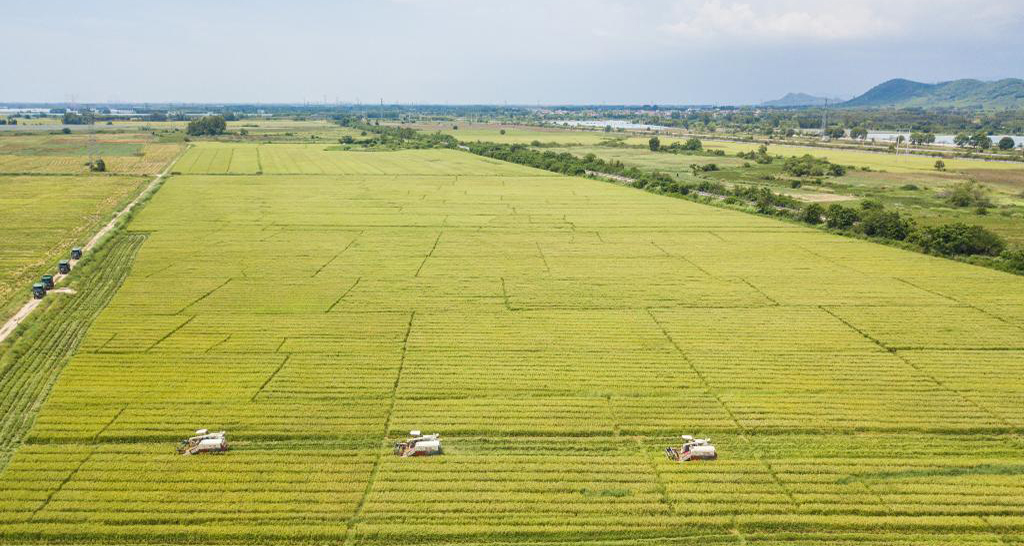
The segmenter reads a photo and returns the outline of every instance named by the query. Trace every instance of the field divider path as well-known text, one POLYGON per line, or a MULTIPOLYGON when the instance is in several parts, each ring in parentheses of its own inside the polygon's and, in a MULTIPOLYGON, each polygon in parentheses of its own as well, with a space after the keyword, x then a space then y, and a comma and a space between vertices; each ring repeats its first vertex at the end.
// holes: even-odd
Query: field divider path
MULTIPOLYGON (((128 213, 143 199, 149 196, 169 174, 173 165, 186 153, 190 146, 186 146, 179 155, 169 162, 161 172, 133 199, 120 210, 114 214, 110 221, 101 228, 83 247, 83 252, 88 252, 98 244, 102 238, 112 231, 122 217, 128 213)), ((42 300, 31 298, 0 327, 0 343, 6 340, 27 317, 41 304, 42 300)), ((56 275, 53 283, 58 284, 63 281, 66 275, 56 275)))
MULTIPOLYGON (((391 421, 397 401, 397 396, 408 349, 408 344, 417 311, 413 310, 410 315, 406 330, 403 339, 399 365, 391 393, 389 406, 384 420, 381 444, 385 444, 388 440, 391 421)), ((369 476, 367 480, 367 484, 347 524, 345 536, 342 544, 350 544, 352 539, 352 532, 360 517, 378 476, 385 452, 383 450, 384 445, 377 445, 378 452, 369 476)))
POLYGON ((115 414, 93 437, 93 444, 98 443, 101 435, 108 430, 127 409, 129 405, 123 405, 115 414))
POLYGON ((651 244, 657 249, 662 252, 665 256, 679 259, 708 276, 714 278, 714 275, 682 254, 673 254, 669 252, 652 240, 651 244))
POLYGON ((61 482, 56 488, 52 490, 37 508, 33 510, 28 520, 33 520, 39 512, 46 508, 55 496, 60 493, 65 485, 71 481, 74 477, 83 467, 95 453, 95 447, 89 453, 61 482))
POLYGON ((877 339, 858 328, 833 312, 825 306, 817 306, 823 311, 838 320, 849 328, 893 355, 923 378, 928 380, 941 389, 952 394, 992 418, 1004 424, 1014 435, 1018 436, 1017 428, 1005 418, 995 413, 986 407, 959 391, 947 385, 936 377, 914 364, 903 356, 898 349, 889 347, 877 339))
MULTIPOLYGON (((667 329, 656 317, 650 307, 646 310, 651 319, 657 324, 666 338, 700 380, 703 388, 718 404, 722 408, 737 427, 739 437, 749 445, 753 445, 749 437, 749 432, 724 401, 717 392, 715 392, 706 378, 695 365, 679 344, 675 340, 667 329)), ((757 460, 768 472, 775 483, 788 498, 793 506, 799 508, 801 504, 790 489, 781 479, 773 467, 755 450, 753 455, 757 460)))
POLYGON ((427 261, 432 255, 435 250, 444 231, 440 230, 429 252, 425 255, 414 276, 414 277, 418 278, 421 272, 427 261))
POLYGON ((358 277, 353 284, 340 295, 324 312, 325 314, 330 312, 350 293, 361 283, 362 277, 358 277))
POLYGON ((910 286, 949 300, 958 304, 975 310, 993 319, 1024 332, 1024 326, 1007 320, 1003 317, 994 314, 982 308, 950 296, 923 288, 903 278, 896 279, 910 286))
POLYGON ((263 383, 250 399, 250 403, 254 403, 257 398, 279 373, 289 361, 292 355, 289 353, 277 367, 263 383))

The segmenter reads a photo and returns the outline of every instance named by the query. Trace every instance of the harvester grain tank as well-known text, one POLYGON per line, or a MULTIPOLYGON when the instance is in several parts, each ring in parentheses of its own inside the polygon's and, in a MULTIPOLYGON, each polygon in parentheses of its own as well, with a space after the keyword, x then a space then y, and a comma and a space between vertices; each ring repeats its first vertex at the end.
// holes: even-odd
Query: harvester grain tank
POLYGON ((423 435, 417 430, 410 431, 410 438, 403 442, 395 443, 394 454, 401 457, 425 456, 438 455, 443 454, 439 434, 423 435))
POLYGON ((185 440, 181 441, 177 449, 177 453, 183 455, 195 455, 203 453, 223 452, 228 450, 228 445, 226 437, 226 432, 223 431, 210 433, 206 428, 195 431, 195 435, 185 440))
POLYGON ((71 271, 70 260, 61 260, 58 264, 58 269, 59 273, 63 274, 67 274, 71 271))
POLYGON ((71 249, 71 254, 70 252, 71 259, 75 260, 79 260, 82 256, 82 252, 83 252, 81 247, 75 247, 71 249))
POLYGON ((692 436, 688 435, 682 435, 683 445, 679 448, 670 447, 666 448, 666 454, 669 459, 680 462, 703 460, 713 460, 717 459, 717 451, 714 445, 711 444, 710 439, 696 439, 692 436))
POLYGON ((35 299, 41 299, 45 296, 46 292, 46 287, 42 282, 33 284, 32 289, 32 294, 35 299))
POLYGON ((53 289, 55 285, 54 284, 54 279, 52 275, 43 275, 41 278, 41 282, 47 290, 53 289))

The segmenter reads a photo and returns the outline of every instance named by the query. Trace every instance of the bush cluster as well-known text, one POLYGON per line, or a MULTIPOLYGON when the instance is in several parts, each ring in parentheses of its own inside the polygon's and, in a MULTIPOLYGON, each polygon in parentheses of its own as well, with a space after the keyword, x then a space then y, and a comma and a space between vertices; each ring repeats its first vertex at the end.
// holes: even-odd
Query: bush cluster
POLYGON ((189 122, 186 129, 186 133, 191 136, 214 136, 222 134, 226 129, 226 122, 224 117, 219 115, 212 115, 193 120, 189 122))

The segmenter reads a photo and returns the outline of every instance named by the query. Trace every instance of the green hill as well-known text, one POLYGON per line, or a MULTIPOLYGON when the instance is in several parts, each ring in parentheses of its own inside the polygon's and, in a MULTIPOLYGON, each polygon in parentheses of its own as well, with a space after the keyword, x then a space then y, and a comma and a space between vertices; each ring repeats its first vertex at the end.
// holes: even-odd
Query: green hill
POLYGON ((904 79, 892 79, 871 89, 864 94, 842 104, 845 107, 922 107, 926 108, 941 107, 976 107, 988 109, 1009 109, 1024 108, 1024 79, 1007 79, 991 82, 967 79, 931 84, 916 82, 904 79))
POLYGON ((761 106, 772 107, 789 107, 812 106, 819 106, 824 105, 826 101, 835 102, 824 97, 815 96, 804 93, 789 93, 779 99, 764 102, 761 106))

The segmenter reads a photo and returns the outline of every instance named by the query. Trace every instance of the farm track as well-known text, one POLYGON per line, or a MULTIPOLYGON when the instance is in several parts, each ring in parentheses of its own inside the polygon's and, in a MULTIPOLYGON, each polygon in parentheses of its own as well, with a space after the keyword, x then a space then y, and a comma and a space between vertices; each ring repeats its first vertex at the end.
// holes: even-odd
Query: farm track
POLYGON ((126 234, 112 241, 100 259, 90 261, 94 265, 83 278, 75 295, 65 295, 56 305, 56 309, 39 324, 38 331, 27 337, 18 339, 11 349, 14 360, 0 371, 0 468, 6 464, 7 457, 22 441, 61 371, 74 353, 95 318, 112 298, 129 273, 132 261, 146 238, 146 234, 126 234))
MULTIPOLYGON (((83 250, 87 252, 91 250, 106 236, 115 228, 119 220, 132 211, 139 202, 149 196, 169 174, 172 166, 188 151, 189 147, 185 147, 180 154, 167 164, 161 173, 156 176, 153 180, 119 211, 115 213, 109 222, 99 229, 87 243, 83 246, 83 250)), ((0 345, 4 342, 16 329, 40 304, 40 300, 30 299, 0 326, 0 345)), ((65 277, 59 274, 55 280, 58 283, 65 277)))

